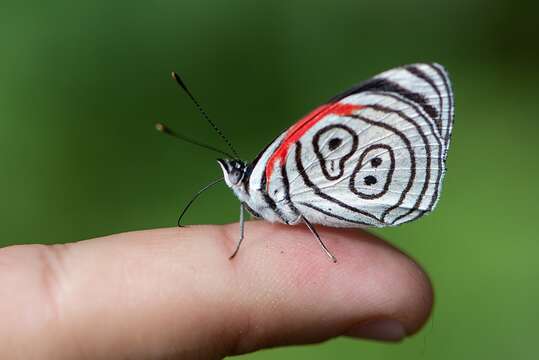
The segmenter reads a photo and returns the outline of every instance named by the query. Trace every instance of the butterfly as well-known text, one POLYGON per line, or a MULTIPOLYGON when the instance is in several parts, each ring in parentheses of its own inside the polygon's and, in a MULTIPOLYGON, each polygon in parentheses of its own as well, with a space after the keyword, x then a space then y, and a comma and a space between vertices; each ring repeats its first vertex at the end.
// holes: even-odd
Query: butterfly
MULTIPOLYGON (((454 108, 451 84, 445 68, 437 63, 419 63, 399 67, 386 71, 343 92, 317 108, 291 126, 265 147, 252 162, 241 161, 231 144, 205 113, 177 74, 172 75, 233 152, 234 156, 207 145, 201 145, 228 155, 227 159, 217 159, 224 176, 203 188, 187 206, 181 216, 201 192, 223 180, 240 201, 240 235, 230 259, 236 255, 244 238, 244 209, 257 218, 290 225, 303 224, 307 226, 331 260, 336 262, 336 258, 325 245, 315 228, 315 224, 333 227, 382 227, 399 225, 419 218, 435 209, 440 195, 453 124, 454 108)), ((174 132, 162 124, 158 124, 158 129, 192 143, 200 143, 174 132)))

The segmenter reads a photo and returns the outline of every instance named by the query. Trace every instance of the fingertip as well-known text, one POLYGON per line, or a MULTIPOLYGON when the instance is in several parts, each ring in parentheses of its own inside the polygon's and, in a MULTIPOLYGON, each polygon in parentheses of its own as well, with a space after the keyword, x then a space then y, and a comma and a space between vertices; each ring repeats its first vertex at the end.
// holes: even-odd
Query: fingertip
MULTIPOLYGON (((249 316, 250 321, 266 325, 264 330, 273 329, 287 335, 286 340, 251 334, 250 339, 258 339, 259 342, 246 340, 242 349, 246 350, 282 343, 299 343, 321 341, 337 334, 344 334, 352 328, 362 329, 365 324, 371 324, 369 331, 356 331, 354 335, 366 338, 393 341, 413 334, 421 328, 431 311, 433 294, 429 279, 419 265, 405 254, 386 242, 367 232, 349 229, 318 228, 320 235, 337 258, 337 264, 333 263, 321 250, 312 235, 305 229, 299 226, 287 226, 257 222, 247 223, 245 245, 232 261, 239 270, 237 281, 242 284, 244 302, 253 302, 245 308, 256 309, 256 313, 249 316), (400 324, 392 327, 372 325, 375 320, 383 320, 390 324, 400 324), (285 315, 276 318, 277 311, 285 315)), ((234 233, 234 225, 228 225, 226 232, 231 239, 234 233)))
POLYGON ((405 328, 399 321, 391 319, 374 319, 376 320, 366 321, 355 326, 348 330, 345 335, 353 338, 374 340, 381 341, 397 342, 403 340, 407 335, 405 328))

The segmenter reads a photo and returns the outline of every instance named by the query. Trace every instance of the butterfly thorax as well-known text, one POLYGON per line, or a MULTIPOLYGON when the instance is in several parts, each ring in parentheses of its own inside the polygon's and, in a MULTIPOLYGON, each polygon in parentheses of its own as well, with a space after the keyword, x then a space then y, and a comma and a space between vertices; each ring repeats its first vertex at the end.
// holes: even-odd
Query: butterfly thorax
POLYGON ((299 214, 288 211, 279 211, 278 208, 282 208, 284 204, 276 204, 274 200, 268 195, 263 179, 257 179, 264 174, 255 175, 255 179, 251 177, 253 168, 253 164, 248 164, 242 161, 238 160, 218 159, 218 162, 222 169, 225 182, 230 188, 249 212, 256 217, 264 219, 271 222, 280 222, 288 224, 294 224, 299 222, 299 214))

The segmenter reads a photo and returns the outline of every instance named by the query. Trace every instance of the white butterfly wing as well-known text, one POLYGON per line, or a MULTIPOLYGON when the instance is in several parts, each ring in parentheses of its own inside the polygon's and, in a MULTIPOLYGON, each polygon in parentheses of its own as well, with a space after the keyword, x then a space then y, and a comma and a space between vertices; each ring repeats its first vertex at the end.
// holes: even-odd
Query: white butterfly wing
POLYGON ((454 103, 451 85, 447 72, 442 65, 434 63, 419 63, 398 67, 384 72, 370 79, 355 86, 331 99, 330 101, 336 101, 341 100, 350 95, 368 91, 379 91, 396 93, 417 104, 434 120, 439 133, 444 142, 446 149, 448 148, 453 124, 454 107, 454 103))
POLYGON ((446 72, 439 64, 416 64, 387 71, 333 99, 330 103, 349 112, 331 111, 304 127, 301 137, 289 144, 285 164, 277 164, 268 181, 268 195, 280 194, 276 200, 277 208, 286 206, 313 222, 338 227, 354 227, 363 225, 378 226, 396 225, 413 220, 433 210, 439 198, 445 168, 444 164, 452 127, 453 103, 451 90, 446 72))

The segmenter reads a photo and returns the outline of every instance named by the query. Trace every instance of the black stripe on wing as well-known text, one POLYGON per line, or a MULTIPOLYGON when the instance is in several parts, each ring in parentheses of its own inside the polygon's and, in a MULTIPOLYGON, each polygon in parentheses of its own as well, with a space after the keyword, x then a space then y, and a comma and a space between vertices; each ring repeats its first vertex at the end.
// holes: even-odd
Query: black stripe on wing
POLYGON ((442 132, 444 139, 446 152, 445 156, 447 156, 447 150, 448 150, 451 137, 454 118, 454 100, 451 83, 447 72, 443 66, 439 64, 428 64, 437 74, 442 80, 444 87, 443 93, 447 94, 447 102, 448 112, 446 117, 444 119, 444 114, 442 114, 442 123, 446 125, 445 134, 442 132))
POLYGON ((423 63, 418 63, 395 68, 384 72, 341 93, 331 99, 330 102, 337 102, 349 96, 365 92, 380 92, 393 93, 413 102, 421 107, 424 111, 434 122, 439 133, 443 138, 447 149, 452 126, 453 112, 453 97, 451 87, 447 73, 441 65, 433 63, 429 64, 423 63))
POLYGON ((311 203, 306 202, 302 202, 298 205, 302 205, 327 216, 343 221, 360 225, 367 226, 376 226, 377 224, 370 223, 344 217, 332 212, 327 211, 322 208, 316 206, 311 203))
POLYGON ((419 93, 411 91, 401 86, 397 83, 385 78, 373 78, 357 85, 336 96, 329 101, 336 102, 348 96, 367 91, 379 91, 396 93, 407 99, 411 100, 421 106, 428 115, 433 119, 438 119, 439 115, 437 110, 433 106, 429 104, 425 96, 419 93))

